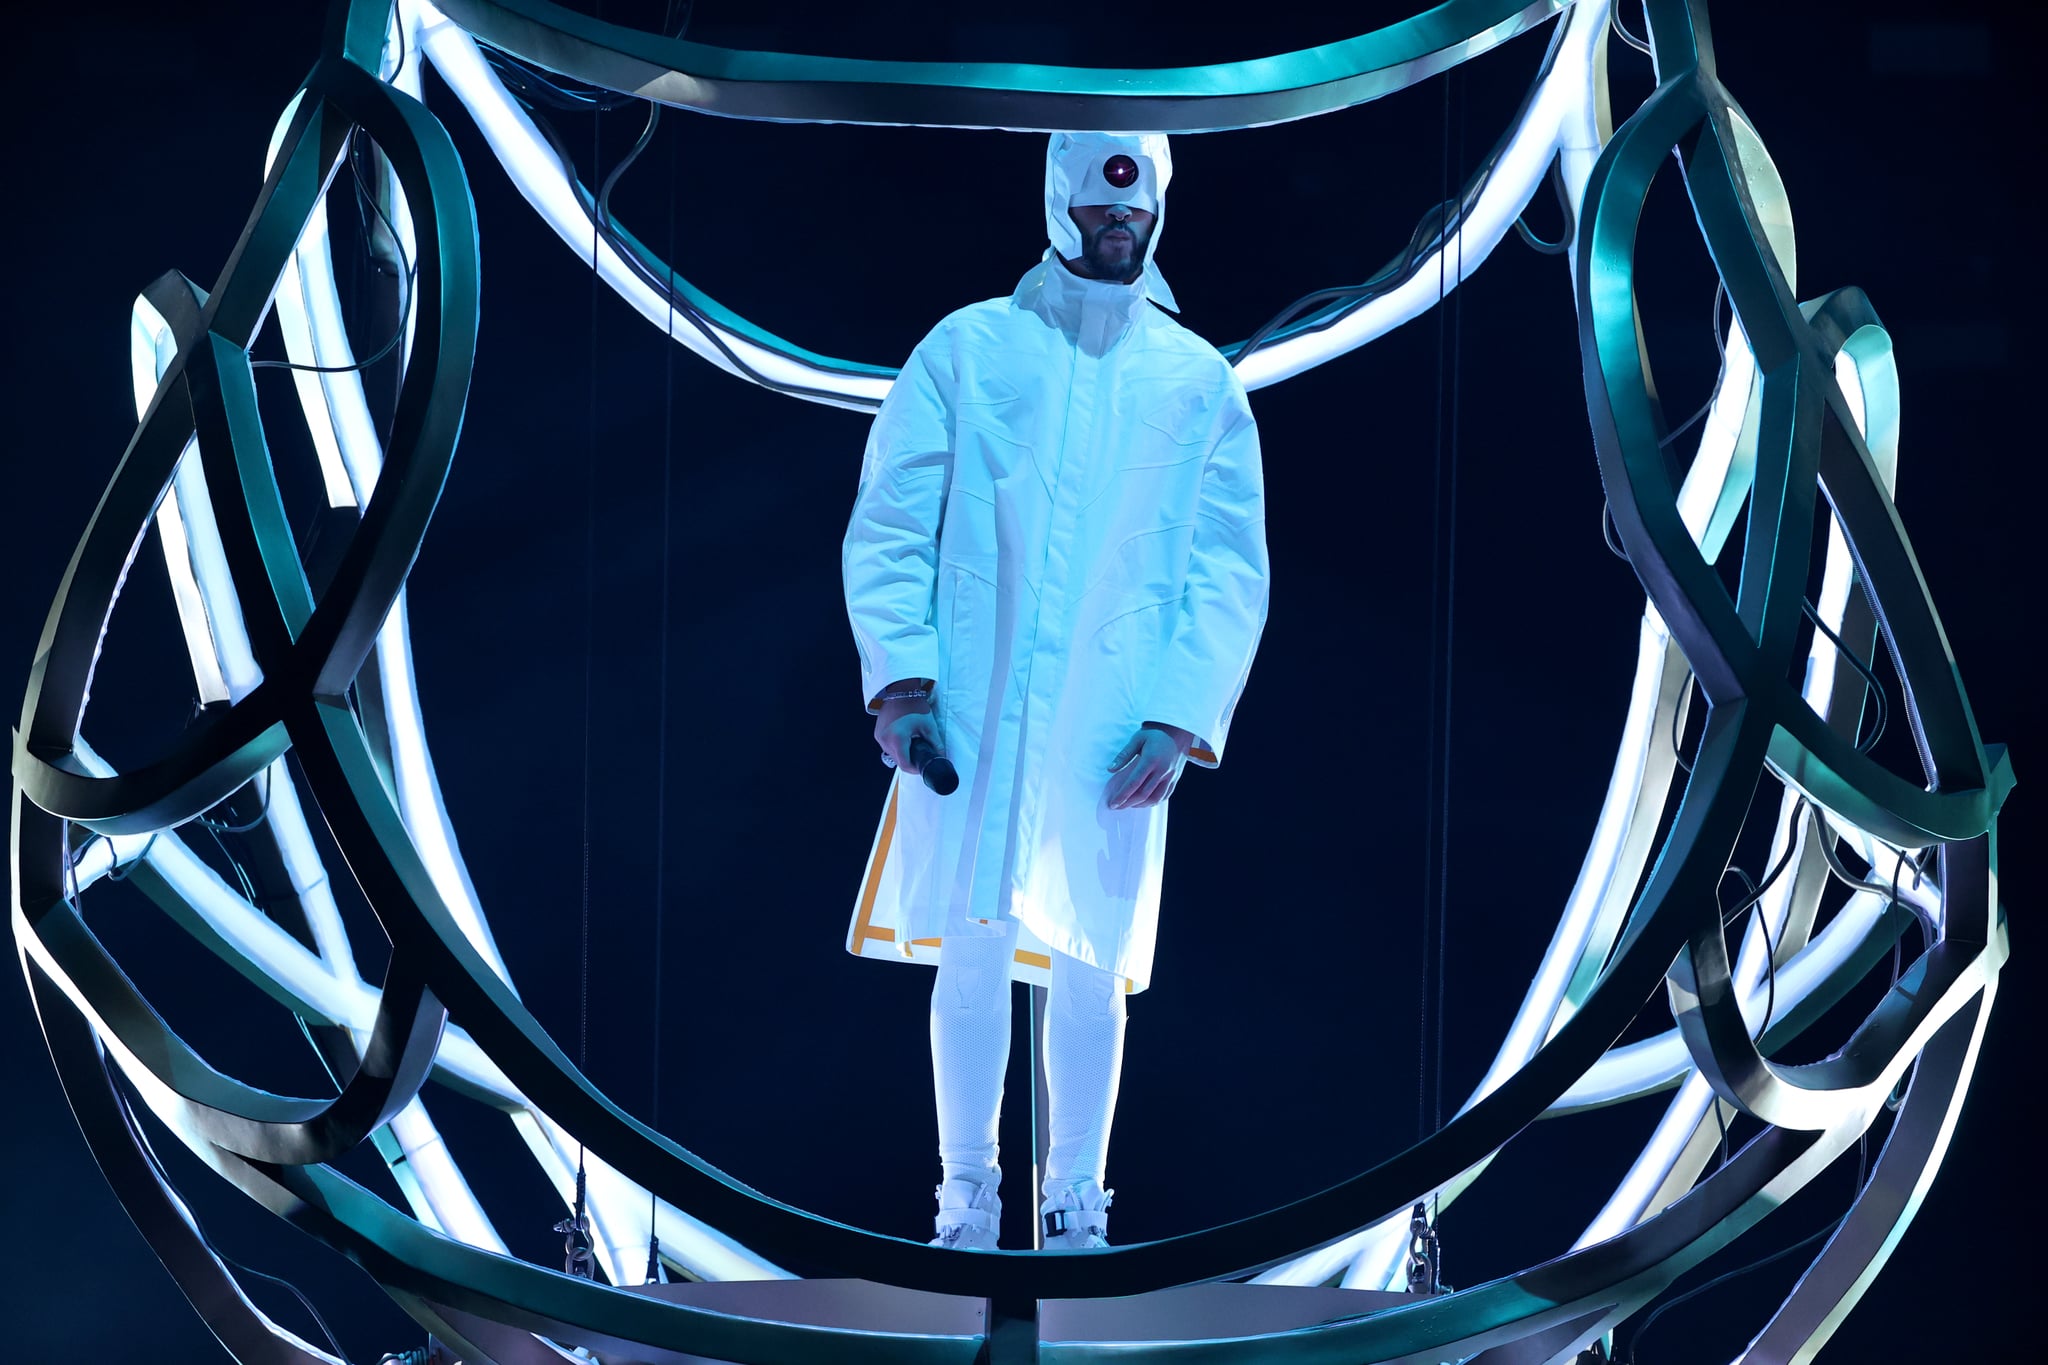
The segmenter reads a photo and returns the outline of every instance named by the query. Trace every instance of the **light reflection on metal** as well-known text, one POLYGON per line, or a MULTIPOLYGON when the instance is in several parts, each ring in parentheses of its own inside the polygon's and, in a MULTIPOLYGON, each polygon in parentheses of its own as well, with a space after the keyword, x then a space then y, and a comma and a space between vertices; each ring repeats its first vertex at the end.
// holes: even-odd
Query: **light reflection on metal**
MULTIPOLYGON (((1243 1360, 1518 1358, 1568 1359, 1817 1176, 1865 1134, 1908 1067, 1918 1065, 1869 1186, 1753 1348, 1760 1360, 1810 1356, 1856 1303, 1925 1193, 1966 1089, 2006 948, 1992 840, 2010 766, 1979 739, 1891 501, 1898 460, 1897 375, 1885 329, 1853 289, 1793 307, 1796 261, 1787 195, 1761 142, 1717 80, 1697 0, 1651 0, 1661 85, 1609 140, 1605 6, 1462 0, 1346 45, 1208 73, 1140 73, 1109 92, 1094 72, 855 63, 719 52, 601 25, 539 0, 364 1, 341 10, 335 46, 279 121, 252 230, 210 297, 168 276, 137 301, 130 342, 139 431, 53 605, 14 749, 14 932, 60 1076, 111 1181, 189 1294, 242 1359, 325 1359, 253 1310, 179 1205, 103 1068, 109 1061, 160 1123, 234 1185, 341 1249, 405 1269, 402 1302, 448 1339, 628 1340, 733 1359, 968 1360, 981 1343, 959 1335, 803 1329, 635 1297, 514 1262, 421 1103, 407 1059, 446 1003, 432 1071, 462 1098, 504 1112, 565 1203, 585 1155, 596 1256, 613 1284, 637 1281, 654 1231, 672 1268, 701 1279, 778 1279, 792 1260, 995 1303, 1130 1294, 1233 1275, 1278 1285, 1394 1286, 1415 1200, 1454 1201, 1526 1121, 1674 1091, 1655 1132, 1565 1258, 1443 1299, 1234 1341, 1243 1360), (1442 244, 1460 279, 1480 265, 1557 160, 1577 232, 1572 255, 1590 414, 1620 538, 1650 595, 1614 771, 1577 881, 1492 1066, 1440 1134, 1312 1199, 1231 1225, 1086 1258, 952 1254, 816 1219, 743 1187, 612 1106, 548 1041, 513 992, 442 802, 414 684, 402 580, 454 450, 477 321, 473 209, 444 131, 418 100, 431 61, 541 217, 650 322, 691 305, 671 336, 723 368, 817 401, 872 408, 891 372, 808 354, 700 297, 627 233, 593 243, 590 201, 479 55, 475 35, 574 76, 633 73, 636 92, 741 117, 988 124, 988 109, 1083 111, 1103 127, 1216 127, 1307 116, 1414 83, 1565 9, 1538 82, 1442 244), (414 1213, 408 1220, 303 1151, 310 1109, 213 1072, 149 1011, 83 921, 81 896, 114 876, 131 877, 180 926, 328 1039, 355 1075, 320 1131, 352 1133, 348 1103, 381 1103, 374 1141, 414 1213), (1718 383, 1681 488, 1672 488, 1634 315, 1635 214, 1673 144, 1734 311, 1718 383), (151 769, 117 773, 78 733, 107 613, 154 516, 200 698, 222 709, 211 730, 151 769), (385 450, 343 324, 322 192, 356 130, 377 144, 371 180, 400 252, 419 267, 399 353, 407 371, 385 450), (312 602, 262 446, 246 351, 272 308, 293 373, 327 499, 364 527, 320 602, 312 602), (1902 779, 1855 750, 1867 707, 1861 675, 1816 631, 1790 684, 1816 488, 1831 506, 1815 613, 1853 649, 1888 648, 1925 773, 1902 779), (175 827, 239 784, 254 783, 291 893, 260 910, 196 856, 175 827), (1788 870, 1762 897, 1730 962, 1714 892, 1761 770, 1786 786, 1770 818, 1788 870), (1911 914, 1925 947, 1836 1057, 1804 1068, 1767 1060, 1881 961, 1911 914), (352 873, 393 943, 384 990, 362 979, 329 879, 352 873), (1668 1033, 1617 1048, 1613 1040, 1660 981, 1675 1014, 1668 1033), (1831 854, 1892 895, 1863 889, 1816 929, 1831 854), (1709 705, 1705 730, 1681 790, 1673 744, 1696 680, 1709 705), (1710 1175, 1716 1123, 1741 1112, 1767 1128, 1710 1175), (1745 510, 1743 591, 1731 601, 1712 572, 1745 510), (307 683, 351 661, 362 717, 307 683), (310 827, 320 812, 346 861, 329 868, 310 827)), ((1243 364, 1252 388, 1324 362, 1434 305, 1434 255, 1365 307, 1285 330, 1243 364)), ((1214 1358, 1211 1345, 1063 1343, 1046 1360, 1214 1358)))

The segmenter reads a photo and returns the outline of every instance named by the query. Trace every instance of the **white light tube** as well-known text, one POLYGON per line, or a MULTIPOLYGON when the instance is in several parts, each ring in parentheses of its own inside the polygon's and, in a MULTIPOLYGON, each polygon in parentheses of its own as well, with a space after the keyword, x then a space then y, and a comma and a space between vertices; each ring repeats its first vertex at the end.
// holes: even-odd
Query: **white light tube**
MULTIPOLYGON (((1608 1238, 1655 1212, 1657 1192, 1668 1189, 1675 1164, 1706 1115, 1711 1089, 1695 1071, 1661 1120, 1653 1138, 1576 1245, 1588 1245, 1608 1238)), ((1887 902, 1875 893, 1858 892, 1812 943, 1801 948, 1778 975, 1787 1008, 1803 997, 1875 929, 1887 902)), ((1647 1080, 1648 1063, 1656 1062, 1659 1082, 1693 1062, 1675 1028, 1624 1061, 1616 1049, 1559 1101, 1562 1106, 1622 1082, 1647 1080)), ((1815 614, 1839 631, 1853 583, 1853 565, 1840 522, 1831 516, 1824 556, 1824 576, 1815 614)), ((1815 630, 1810 643, 1801 696, 1823 717, 1834 685, 1839 652, 1823 632, 1815 630)), ((1735 975, 1738 1004, 1754 1036, 1760 1021, 1756 988, 1765 950, 1754 923, 1747 928, 1735 975)), ((1849 416, 1862 434, 1867 412, 1864 378, 1851 348, 1845 344, 1833 366, 1849 416)), ((1781 941, 1776 946, 1781 957, 1789 946, 1781 942, 1797 875, 1772 888, 1761 907, 1781 941)), ((1795 266, 1790 219, 1780 212, 1772 217, 1781 266, 1790 278, 1795 266)), ((1895 372, 1883 369, 1889 358, 1888 340, 1879 336, 1870 344, 1873 376, 1882 401, 1895 372)), ((1858 829, 1851 841, 1876 873, 1882 846, 1858 829)), ((1882 474, 1896 476, 1895 432, 1888 428, 1880 440, 1885 453, 1882 474)), ((1831 840, 1844 821, 1819 807, 1824 822, 1817 837, 1831 840)), ((1901 887, 1901 899, 1927 896, 1916 871, 1912 883, 1901 887)), ((1754 458, 1754 384, 1744 436, 1754 458)), ((1741 334, 1739 326, 1729 340, 1730 380, 1741 334)), ((1781 827, 1769 861, 1774 864, 1788 831, 1781 827)), ((1781 804, 1784 816, 1791 813, 1796 795, 1788 789, 1781 804)), ((1801 304, 1803 316, 1812 317, 1819 302, 1801 304)), ((1799 874, 1826 877, 1825 870, 1801 868, 1799 874)), ((1802 820, 1797 833, 1802 846, 1809 826, 1802 820)), ((1746 341, 1740 342, 1739 355, 1748 358, 1746 341)), ((1716 393, 1716 408, 1729 386, 1716 393)))
POLYGON ((1376 338, 1436 306, 1440 296, 1472 274, 1511 228, 1542 184, 1566 128, 1581 137, 1585 118, 1572 116, 1591 98, 1590 68, 1593 47, 1605 34, 1597 13, 1583 15, 1573 8, 1558 20, 1566 26, 1550 68, 1467 214, 1447 244, 1429 255, 1408 280, 1322 330, 1303 333, 1260 349, 1237 367, 1246 389, 1254 390, 1282 381, 1376 338))
POLYGON ((503 1255, 510 1254, 474 1195, 427 1114, 421 1099, 417 1095, 390 1120, 391 1131, 404 1153, 405 1163, 431 1217, 422 1221, 466 1244, 503 1255))
MULTIPOLYGON (((642 316, 707 361, 743 378, 748 376, 705 339, 692 322, 643 281, 610 244, 597 240, 591 215, 583 208, 555 154, 483 59, 470 36, 430 6, 421 3, 418 43, 467 110, 519 191, 565 243, 642 316)), ((763 347, 706 317, 705 324, 751 369, 773 382, 825 392, 815 401, 866 411, 881 401, 893 381, 882 376, 845 374, 810 366, 763 347)))
MULTIPOLYGON (((186 530, 174 488, 159 504, 155 513, 174 602, 194 669, 196 690, 202 705, 229 699, 229 689, 216 656, 216 645, 196 580, 186 530)), ((131 313, 131 374, 138 420, 145 415, 157 389, 171 346, 169 325, 147 298, 138 295, 131 313)), ((181 451, 176 470, 197 459, 196 436, 181 451)))
MULTIPOLYGON (((1555 1114, 1613 1103, 1650 1094, 1670 1084, 1691 1068, 1691 1059, 1675 1027, 1646 1039, 1611 1049, 1546 1112, 1555 1114)), ((1811 941, 1777 969, 1777 993, 1780 1016, 1798 1005, 1863 944, 1883 917, 1884 899, 1861 891, 1852 896, 1811 941)), ((1754 990, 1739 996, 1741 1010, 1754 1035, 1766 1000, 1754 990)))
MULTIPOLYGON (((1559 924, 1499 1052, 1465 1107, 1489 1094, 1521 1067, 1576 1012, 1576 1004, 1567 997, 1567 987, 1586 959, 1592 932, 1603 905, 1631 894, 1633 888, 1615 885, 1616 866, 1623 843, 1636 821, 1652 747, 1668 731, 1676 703, 1664 704, 1666 661, 1672 643, 1647 617, 1639 626, 1637 665, 1628 711, 1614 769, 1589 848, 1559 924)), ((1599 950, 1603 958, 1614 934, 1611 928, 1599 950)))
MULTIPOLYGON (((1668 637, 1654 616, 1643 627, 1629 714, 1594 838, 1560 922, 1496 1060, 1461 1112, 1512 1074, 1570 1014, 1565 991, 1588 955, 1604 956, 1610 943, 1591 941, 1604 903, 1627 889, 1612 886, 1616 862, 1635 818, 1649 747, 1670 712, 1661 704, 1668 637)), ((1606 3, 1586 3, 1566 12, 1552 67, 1450 247, 1459 278, 1468 277, 1528 204, 1551 162, 1568 145, 1572 154, 1560 165, 1575 212, 1604 130, 1606 3), (1477 230, 1477 243, 1466 243, 1465 234, 1477 230)), ((1239 370, 1249 388, 1277 381, 1383 333, 1433 304, 1436 270, 1426 263, 1407 286, 1360 309, 1340 325, 1256 352, 1239 370), (1289 349, 1300 342, 1332 347, 1324 354, 1301 360, 1289 349)), ((1254 1283, 1320 1284, 1343 1268, 1343 1284, 1352 1287, 1388 1288, 1398 1275, 1406 1245, 1408 1214, 1403 1211, 1332 1245, 1259 1274, 1254 1283)), ((1477 1178, 1484 1162, 1422 1197, 1447 1203, 1477 1178)), ((1621 919, 1609 915, 1605 938, 1610 941, 1621 919)))
POLYGON ((426 741, 410 651, 406 592, 402 588, 377 636, 376 659, 382 674, 382 691, 398 805, 405 824, 453 920, 501 979, 512 983, 464 863, 459 854, 426 741))

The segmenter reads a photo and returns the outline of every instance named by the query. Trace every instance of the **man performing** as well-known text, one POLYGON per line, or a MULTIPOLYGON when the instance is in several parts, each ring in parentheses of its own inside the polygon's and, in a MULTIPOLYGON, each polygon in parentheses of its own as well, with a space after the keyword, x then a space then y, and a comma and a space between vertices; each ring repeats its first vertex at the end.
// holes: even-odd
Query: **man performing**
POLYGON ((893 787, 848 947, 858 954, 878 940, 902 957, 938 961, 930 1020, 942 1169, 935 1244, 974 1250, 998 1246, 998 1119, 1009 1047, 1012 973, 1049 973, 1045 1053, 1051 1133, 1041 1210, 1049 1249, 1107 1246, 1105 1160, 1125 1036, 1125 995, 1148 986, 1154 952, 1169 798, 1186 760, 1216 766, 1266 618, 1268 577, 1259 440, 1243 387, 1223 356, 1160 310, 1176 306, 1152 261, 1171 165, 1165 136, 1053 135, 1045 164, 1045 219, 1052 246, 1010 294, 950 314, 918 345, 874 420, 843 552, 844 589, 883 762, 914 775, 913 741, 922 738, 957 767, 959 790, 945 798, 900 777, 893 787))

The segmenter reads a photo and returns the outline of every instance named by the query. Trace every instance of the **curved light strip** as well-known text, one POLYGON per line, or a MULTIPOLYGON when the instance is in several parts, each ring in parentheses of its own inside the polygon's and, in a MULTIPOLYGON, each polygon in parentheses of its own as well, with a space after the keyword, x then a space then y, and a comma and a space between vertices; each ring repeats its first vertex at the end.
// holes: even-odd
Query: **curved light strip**
MULTIPOLYGON (((1550 943, 1493 1063, 1462 1109, 1482 1098, 1523 1065, 1569 1016, 1611 945, 1649 848, 1673 768, 1667 741, 1673 709, 1684 703, 1676 681, 1681 666, 1659 621, 1647 620, 1641 633, 1636 673, 1615 765, 1586 857, 1550 943)), ((1604 50, 1609 5, 1603 0, 1581 0, 1565 18, 1552 65, 1501 159, 1524 176, 1533 164, 1535 174, 1502 220, 1506 205, 1486 199, 1498 183, 1490 178, 1478 204, 1450 241, 1453 260, 1466 230, 1475 222, 1489 223, 1481 255, 1509 228, 1539 185, 1553 155, 1559 155, 1570 201, 1576 205, 1599 148, 1607 99, 1604 50)), ((1311 1285, 1340 1276, 1346 1288, 1388 1289, 1399 1279, 1407 1243, 1408 1215, 1402 1211, 1359 1233, 1255 1276, 1253 1283, 1311 1285)), ((1357 346, 1407 319, 1406 307, 1434 303, 1434 294, 1414 295, 1414 284, 1434 285, 1437 270, 1426 264, 1403 290, 1384 296, 1338 324, 1359 333, 1340 332, 1337 340, 1357 346)), ((1479 1164, 1437 1190, 1416 1194, 1439 1208, 1457 1197, 1485 1168, 1479 1164)), ((1309 333, 1275 345, 1336 345, 1325 334, 1309 333)), ((1269 353, 1261 350, 1246 362, 1247 370, 1269 353)))
MULTIPOLYGON (((406 10, 418 12, 417 44, 465 107, 516 187, 560 238, 636 311, 701 358, 742 378, 750 377, 651 286, 597 233, 591 215, 545 139, 482 58, 470 36, 430 5, 403 0, 406 10)), ((810 364, 759 344, 709 318, 705 323, 748 367, 777 384, 819 391, 817 401, 864 411, 878 407, 893 380, 891 375, 854 374, 810 364)))
MULTIPOLYGON (((308 951, 228 886, 174 836, 123 836, 127 849, 98 840, 82 855, 77 874, 82 886, 108 870, 114 858, 143 858, 185 907, 184 923, 252 979, 313 1020, 347 1026, 360 1045, 376 1012, 378 993, 361 980, 289 773, 281 759, 270 767, 266 831, 275 839, 314 929, 319 955, 308 951)), ((327 373, 293 372, 307 426, 327 471, 329 451, 342 478, 328 477, 329 497, 367 498, 382 467, 382 453, 341 317, 324 211, 314 213, 274 303, 289 357, 295 365, 321 367, 327 373)), ((452 911, 470 910, 465 930, 502 976, 504 968, 457 848, 426 745, 401 594, 379 637, 373 661, 379 676, 401 812, 452 911)), ((393 1121, 387 1160, 423 1221, 472 1245, 503 1252, 503 1245, 416 1097, 393 1121)), ((187 630, 196 672, 220 654, 248 657, 248 639, 203 486, 195 504, 206 520, 181 542, 198 577, 191 590, 210 620, 220 619, 203 655, 187 630)), ((523 1136, 547 1130, 550 1174, 576 1142, 535 1112, 460 1029, 449 1029, 436 1064, 452 1081, 506 1109, 523 1136)), ((665 1203, 658 1208, 665 1257, 700 1278, 778 1278, 786 1273, 665 1203)), ((646 1262, 650 1202, 645 1191, 613 1175, 593 1179, 593 1211, 599 1230, 619 1229, 598 1246, 608 1272, 624 1283, 646 1262)), ((145 407, 176 347, 160 314, 143 299, 136 306, 136 332, 149 340, 150 373, 137 370, 138 402, 145 407)), ((410 252, 411 224, 400 200, 389 215, 410 252)), ((288 109, 270 146, 272 160, 292 110, 288 109)), ((94 755, 89 760, 99 776, 114 772, 94 755)), ((180 470, 203 479, 196 458, 180 470)))
MULTIPOLYGON (((893 370, 818 357, 741 320, 738 330, 720 320, 715 304, 701 326, 717 335, 716 343, 595 233, 587 193, 572 183, 555 152, 479 53, 472 35, 424 0, 402 0, 405 12, 417 14, 419 49, 429 57, 475 122, 517 188, 562 240, 640 314, 701 358, 738 377, 777 385, 817 402, 867 411, 879 405, 893 379, 893 370), (719 343, 731 349, 741 364, 725 356, 719 343)), ((1552 160, 1569 144, 1579 176, 1589 164, 1581 144, 1587 128, 1595 126, 1593 65, 1604 35, 1606 4, 1584 0, 1562 19, 1567 33, 1494 166, 1448 242, 1428 254, 1403 283, 1325 327, 1292 333, 1263 346, 1238 366, 1248 390, 1277 383, 1355 349, 1428 310, 1446 292, 1476 271, 1539 190, 1552 160)), ((656 265, 653 274, 674 279, 669 265, 656 265)), ((443 6, 469 17, 476 6, 443 6)))
POLYGON ((602 22, 545 0, 443 0, 442 6, 465 30, 508 52, 587 84, 705 113, 775 122, 812 122, 1007 130, 1195 133, 1256 127, 1329 113, 1391 94, 1489 50, 1565 7, 1571 0, 1448 0, 1417 16, 1337 43, 1261 58, 1193 67, 1132 69, 1064 67, 1013 63, 889 62, 725 49, 602 22))

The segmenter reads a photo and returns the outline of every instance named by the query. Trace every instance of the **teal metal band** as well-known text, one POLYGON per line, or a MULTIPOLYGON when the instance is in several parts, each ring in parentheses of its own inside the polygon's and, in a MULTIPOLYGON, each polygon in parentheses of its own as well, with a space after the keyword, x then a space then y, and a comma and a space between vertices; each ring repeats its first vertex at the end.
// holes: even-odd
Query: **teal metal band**
POLYGON ((980 63, 881 62, 718 48, 610 24, 543 0, 448 0, 438 7, 462 28, 493 47, 579 81, 710 114, 770 121, 1026 130, 1190 133, 1252 127, 1310 117, 1361 104, 1420 82, 1504 42, 1568 7, 1569 0, 1449 0, 1415 17, 1338 43, 1262 58, 1206 66, 1157 70, 980 63))

